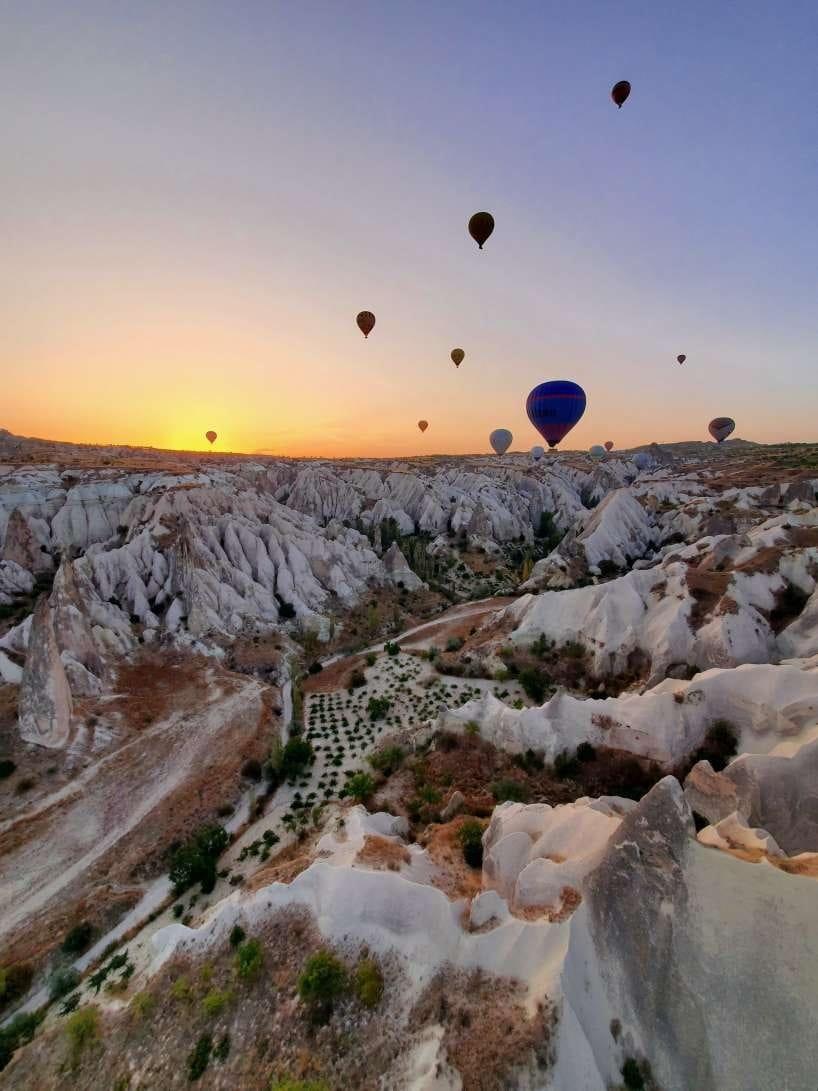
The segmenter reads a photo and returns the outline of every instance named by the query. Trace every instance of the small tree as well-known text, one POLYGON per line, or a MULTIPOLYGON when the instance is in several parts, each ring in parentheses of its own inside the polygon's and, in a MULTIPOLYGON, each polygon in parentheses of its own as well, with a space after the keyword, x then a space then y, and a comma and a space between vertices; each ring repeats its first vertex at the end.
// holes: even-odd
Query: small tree
POLYGON ((364 772, 360 772, 350 777, 346 785, 346 791, 349 796, 361 804, 370 798, 375 789, 375 784, 371 775, 364 772))
POLYGON ((66 934, 61 945, 61 949, 64 953, 72 955, 78 955, 83 953, 88 947, 94 935, 94 927, 89 921, 84 921, 69 930, 66 934))
POLYGON ((291 738, 283 748, 281 760, 281 774, 286 779, 292 779, 298 776, 314 759, 314 752, 312 746, 307 740, 300 738, 291 738))
POLYGON ((382 997, 384 985, 383 975, 377 962, 373 959, 368 958, 360 961, 355 969, 353 984, 355 994, 360 1002, 367 1008, 374 1008, 379 1004, 382 997))
POLYGON ((467 819, 458 830, 458 835, 465 862, 472 868, 482 867, 483 859, 483 847, 482 843, 483 827, 481 823, 475 819, 467 819))
POLYGON ((86 1048, 97 1040, 99 1031, 99 1012, 95 1006, 89 1005, 76 1011, 69 1016, 65 1025, 65 1031, 69 1044, 69 1054, 70 1064, 72 1069, 77 1067, 86 1048))
POLYGON ((259 940, 251 939, 239 945, 235 958, 235 966, 237 975, 243 980, 248 981, 255 979, 260 971, 263 964, 263 949, 259 940))
POLYGON ((321 949, 307 959, 297 984, 299 996, 315 1016, 326 1017, 331 1013, 333 1002, 346 991, 348 983, 346 967, 331 951, 321 949))

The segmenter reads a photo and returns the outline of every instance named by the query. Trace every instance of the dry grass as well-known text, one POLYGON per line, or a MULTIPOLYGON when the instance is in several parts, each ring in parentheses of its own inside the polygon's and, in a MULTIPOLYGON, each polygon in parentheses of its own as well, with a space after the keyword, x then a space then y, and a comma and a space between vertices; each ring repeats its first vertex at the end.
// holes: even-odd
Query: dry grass
POLYGON ((408 850, 399 843, 377 835, 366 835, 363 845, 356 858, 357 862, 375 870, 382 870, 399 871, 402 865, 408 865, 411 859, 408 850))
POLYGON ((515 1073, 543 1072, 553 1063, 552 1038, 556 1022, 556 1011, 550 1003, 541 1004, 532 1018, 525 1009, 526 992, 524 988, 512 980, 490 976, 478 970, 466 973, 445 966, 427 986, 411 1013, 409 1027, 413 1032, 438 1023, 444 1027, 443 1044, 449 1063, 460 1073, 463 1091, 497 1091, 501 1088, 516 1086, 515 1073))

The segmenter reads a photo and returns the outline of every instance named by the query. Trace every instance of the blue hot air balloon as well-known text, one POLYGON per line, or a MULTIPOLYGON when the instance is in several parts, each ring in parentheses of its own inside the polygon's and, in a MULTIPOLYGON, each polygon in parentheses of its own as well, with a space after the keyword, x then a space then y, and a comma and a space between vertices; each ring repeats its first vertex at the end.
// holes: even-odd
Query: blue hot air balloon
POLYGON ((527 398, 526 409, 530 421, 543 437, 551 448, 555 448, 580 419, 586 409, 586 396, 584 390, 576 383, 566 380, 554 380, 540 384, 531 391, 527 398))
POLYGON ((589 452, 590 455, 593 459, 598 460, 603 459, 606 453, 605 448, 601 445, 596 444, 590 447, 589 452))
POLYGON ((493 450, 499 455, 503 455, 507 451, 511 444, 513 439, 512 433, 507 429, 503 428, 498 428, 491 432, 489 439, 493 450))

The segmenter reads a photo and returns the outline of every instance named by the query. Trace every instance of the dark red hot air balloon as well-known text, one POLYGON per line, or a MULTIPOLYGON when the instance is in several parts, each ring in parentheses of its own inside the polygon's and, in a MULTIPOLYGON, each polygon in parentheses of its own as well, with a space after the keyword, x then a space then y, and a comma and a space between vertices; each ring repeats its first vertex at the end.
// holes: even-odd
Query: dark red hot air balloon
POLYGON ((374 314, 368 311, 361 311, 356 318, 356 323, 366 339, 374 327, 376 320, 374 314))
POLYGON ((613 449, 614 445, 613 441, 609 440, 604 443, 605 450, 609 452, 613 449))
POLYGON ((493 216, 487 212, 478 212, 471 217, 468 224, 468 230, 473 239, 478 243, 478 247, 482 249, 484 244, 493 232, 495 224, 493 216))
POLYGON ((712 437, 720 444, 734 431, 736 425, 734 419, 727 417, 717 417, 709 422, 708 429, 712 437))
POLYGON ((615 84, 611 91, 611 96, 613 101, 620 109, 629 96, 631 91, 631 84, 626 80, 621 80, 615 84))
POLYGON ((681 354, 677 356, 677 360, 680 365, 684 363, 686 359, 686 355, 685 354, 681 354))

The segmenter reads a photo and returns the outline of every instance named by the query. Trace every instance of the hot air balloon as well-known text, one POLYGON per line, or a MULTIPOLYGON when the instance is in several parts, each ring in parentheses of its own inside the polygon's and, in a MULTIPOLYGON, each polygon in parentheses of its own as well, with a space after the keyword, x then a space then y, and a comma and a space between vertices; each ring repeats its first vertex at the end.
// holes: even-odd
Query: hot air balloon
POLYGON ((482 249, 484 244, 493 232, 495 224, 493 216, 487 212, 478 212, 471 217, 468 224, 468 230, 473 239, 478 243, 478 247, 482 249))
POLYGON ((366 339, 374 327, 376 320, 374 314, 368 311, 361 311, 356 318, 356 323, 366 339))
POLYGON ((613 101, 620 109, 629 96, 632 88, 628 80, 621 80, 615 84, 611 91, 611 96, 613 101))
POLYGON ((217 438, 217 434, 214 430, 210 430, 205 433, 206 438, 212 446, 212 445, 217 438))
POLYGON ((638 469, 641 471, 649 468, 652 460, 648 454, 644 452, 639 452, 633 456, 633 460, 638 469))
POLYGON ((545 453, 543 447, 539 445, 536 445, 531 448, 531 456, 534 462, 539 462, 542 458, 545 453))
POLYGON ((599 460, 605 456, 605 448, 598 444, 590 446, 589 453, 594 460, 599 460))
POLYGON ((708 429, 712 437, 720 444, 734 431, 736 425, 734 420, 728 417, 717 417, 709 422, 708 429))
POLYGON ((511 444, 513 439, 513 435, 508 429, 502 428, 498 428, 491 432, 489 439, 491 445, 493 449, 498 455, 502 455, 507 451, 511 444))
POLYGON ((613 441, 609 440, 604 442, 605 451, 609 452, 613 449, 614 445, 613 441))
POLYGON ((680 365, 684 363, 686 359, 686 355, 685 354, 681 354, 677 356, 677 360, 680 365))
POLYGON ((425 420, 418 420, 418 427, 421 432, 425 432, 429 426, 429 422, 425 420))
POLYGON ((586 395, 582 388, 576 383, 566 380, 554 380, 540 384, 529 393, 526 403, 526 411, 531 422, 545 439, 551 448, 555 447, 582 417, 586 407, 586 395))
POLYGON ((451 351, 451 358, 458 369, 463 360, 465 355, 464 351, 460 348, 456 348, 451 351))

